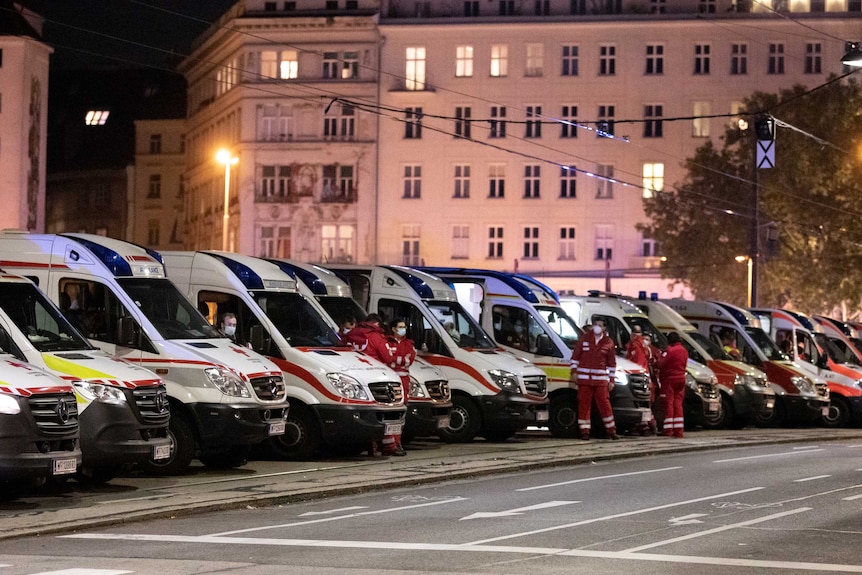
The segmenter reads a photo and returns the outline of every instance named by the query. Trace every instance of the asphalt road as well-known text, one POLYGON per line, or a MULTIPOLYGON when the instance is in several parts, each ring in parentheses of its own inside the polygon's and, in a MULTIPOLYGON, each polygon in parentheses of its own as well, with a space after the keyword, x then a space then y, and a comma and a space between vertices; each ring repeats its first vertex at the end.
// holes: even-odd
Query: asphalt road
POLYGON ((0 575, 62 574, 67 575, 238 573, 253 575, 296 573, 436 573, 555 574, 588 573, 704 574, 862 572, 860 507, 862 502, 862 441, 849 441, 758 446, 650 456, 444 482, 426 486, 404 487, 301 503, 242 509, 185 517, 179 512, 175 517, 91 530, 84 527, 72 534, 0 541, 0 575))

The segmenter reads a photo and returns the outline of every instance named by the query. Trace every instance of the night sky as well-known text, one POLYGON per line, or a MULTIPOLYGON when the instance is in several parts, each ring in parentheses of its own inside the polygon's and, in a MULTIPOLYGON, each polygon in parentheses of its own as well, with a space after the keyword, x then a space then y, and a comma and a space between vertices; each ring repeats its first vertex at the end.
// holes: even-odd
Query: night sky
POLYGON ((238 0, 42 0, 44 7, 42 11, 45 17, 44 40, 56 50, 52 58, 52 68, 132 68, 143 67, 172 68, 173 64, 188 53, 192 40, 238 0))

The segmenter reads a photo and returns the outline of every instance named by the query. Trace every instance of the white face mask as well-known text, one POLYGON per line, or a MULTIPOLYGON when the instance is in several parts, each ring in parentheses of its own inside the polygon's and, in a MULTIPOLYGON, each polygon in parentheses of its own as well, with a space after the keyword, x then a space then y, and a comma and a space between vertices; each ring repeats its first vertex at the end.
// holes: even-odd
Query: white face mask
POLYGON ((643 344, 644 342, 644 347, 650 347, 650 341, 645 339, 644 338, 643 344))
POLYGON ((346 334, 350 332, 351 330, 351 328, 343 328, 343 333, 346 334))
POLYGON ((225 326, 224 331, 225 335, 229 336, 233 336, 235 334, 236 330, 236 326, 225 326))
POLYGON ((596 335, 601 335, 603 332, 603 327, 598 325, 594 325, 592 329, 593 329, 593 333, 596 335))
POLYGON ((395 333, 400 337, 404 337, 406 334, 406 328, 396 328, 395 333))

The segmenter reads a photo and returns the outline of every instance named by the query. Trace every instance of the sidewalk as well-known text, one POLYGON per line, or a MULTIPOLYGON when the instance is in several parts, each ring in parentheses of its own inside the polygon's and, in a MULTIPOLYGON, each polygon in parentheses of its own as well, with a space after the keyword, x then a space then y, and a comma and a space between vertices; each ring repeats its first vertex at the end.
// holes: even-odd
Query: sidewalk
POLYGON ((0 539, 75 531, 149 519, 247 507, 253 508, 403 486, 410 486, 522 470, 532 470, 613 459, 639 457, 669 453, 812 441, 862 440, 862 429, 833 430, 818 428, 792 429, 749 429, 742 430, 700 431, 687 433, 684 439, 652 437, 625 437, 620 441, 596 440, 588 441, 554 439, 545 432, 526 432, 505 443, 474 442, 470 444, 448 445, 433 439, 410 444, 407 457, 347 457, 306 462, 252 461, 245 467, 233 470, 212 470, 197 465, 181 477, 160 478, 129 475, 97 488, 85 489, 73 481, 51 493, 39 494, 0 504, 0 539))

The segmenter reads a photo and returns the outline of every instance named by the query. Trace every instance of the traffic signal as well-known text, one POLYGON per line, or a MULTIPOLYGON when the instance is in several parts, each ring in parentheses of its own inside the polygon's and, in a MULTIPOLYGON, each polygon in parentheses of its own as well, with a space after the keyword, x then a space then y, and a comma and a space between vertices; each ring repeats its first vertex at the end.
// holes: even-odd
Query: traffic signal
POLYGON ((755 122, 755 131, 758 140, 775 140, 775 120, 770 116, 764 116, 759 118, 755 122))

